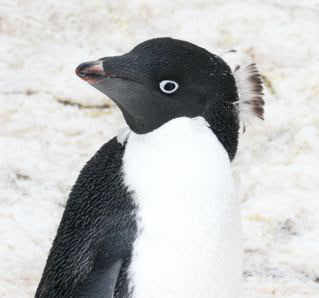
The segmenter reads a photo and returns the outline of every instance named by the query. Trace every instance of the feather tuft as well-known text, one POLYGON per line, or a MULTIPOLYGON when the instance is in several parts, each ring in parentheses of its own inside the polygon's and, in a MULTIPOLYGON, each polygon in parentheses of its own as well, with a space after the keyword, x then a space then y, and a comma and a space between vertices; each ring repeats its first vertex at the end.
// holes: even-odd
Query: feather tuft
POLYGON ((256 64, 253 63, 245 67, 238 65, 234 68, 234 73, 236 84, 238 91, 239 100, 234 103, 237 107, 240 117, 244 123, 249 117, 254 116, 264 120, 264 111, 263 86, 263 82, 260 74, 257 69, 256 64))

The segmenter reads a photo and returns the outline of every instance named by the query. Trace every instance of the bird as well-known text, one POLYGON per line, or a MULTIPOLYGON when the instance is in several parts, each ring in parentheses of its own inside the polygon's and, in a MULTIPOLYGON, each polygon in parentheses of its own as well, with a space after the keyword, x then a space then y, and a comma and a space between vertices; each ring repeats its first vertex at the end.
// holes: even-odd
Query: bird
POLYGON ((168 37, 161 37, 144 41, 125 54, 82 63, 76 69, 76 75, 111 99, 123 114, 127 127, 101 147, 82 169, 70 194, 44 269, 35 297, 144 298, 238 298, 241 292, 243 247, 240 204, 231 172, 231 163, 237 151, 241 122, 247 116, 263 118, 264 106, 262 79, 254 63, 245 66, 239 65, 234 70, 220 57, 203 48, 189 42, 168 37))

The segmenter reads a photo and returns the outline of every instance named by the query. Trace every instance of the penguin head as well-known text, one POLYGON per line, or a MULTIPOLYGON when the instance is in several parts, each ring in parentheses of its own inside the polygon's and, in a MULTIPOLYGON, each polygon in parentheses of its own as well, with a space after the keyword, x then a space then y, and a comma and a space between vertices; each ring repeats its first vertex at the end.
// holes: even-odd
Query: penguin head
POLYGON ((76 74, 81 78, 109 97, 120 108, 127 123, 131 130, 138 134, 143 134, 153 131, 168 121, 178 117, 191 117, 203 116, 227 151, 231 160, 234 156, 237 148, 239 124, 238 111, 235 104, 239 99, 235 78, 229 66, 219 57, 202 48, 188 42, 169 38, 157 38, 143 42, 124 55, 102 58, 96 61, 81 63, 76 70, 76 74))

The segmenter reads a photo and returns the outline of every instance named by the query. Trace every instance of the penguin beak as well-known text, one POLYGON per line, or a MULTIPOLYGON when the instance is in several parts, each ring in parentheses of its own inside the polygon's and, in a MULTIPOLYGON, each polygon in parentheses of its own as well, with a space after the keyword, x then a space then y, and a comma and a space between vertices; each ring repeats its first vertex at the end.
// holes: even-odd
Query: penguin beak
POLYGON ((123 90, 124 91, 131 88, 127 86, 134 81, 129 79, 127 74, 123 70, 123 64, 120 55, 116 57, 108 57, 104 58, 94 61, 85 62, 81 64, 77 67, 75 71, 76 75, 106 95, 111 99, 117 104, 122 104, 122 96, 120 91, 123 90))
POLYGON ((95 61, 85 62, 81 64, 76 68, 75 72, 80 78, 89 83, 93 85, 94 85, 106 79, 113 77, 111 73, 107 72, 104 71, 103 66, 103 62, 100 60, 95 61))

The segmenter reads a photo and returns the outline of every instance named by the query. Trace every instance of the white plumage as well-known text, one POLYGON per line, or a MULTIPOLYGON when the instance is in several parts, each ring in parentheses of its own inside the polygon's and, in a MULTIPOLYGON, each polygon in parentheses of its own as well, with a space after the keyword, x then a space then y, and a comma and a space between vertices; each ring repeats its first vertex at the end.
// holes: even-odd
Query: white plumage
POLYGON ((206 122, 202 117, 190 118, 182 117, 170 121, 154 131, 143 135, 138 135, 132 132, 127 137, 123 168, 125 183, 133 194, 138 210, 138 234, 134 245, 132 261, 129 269, 130 281, 134 298, 232 298, 239 297, 242 269, 242 238, 240 214, 240 207, 232 177, 229 159, 227 153, 206 122))

